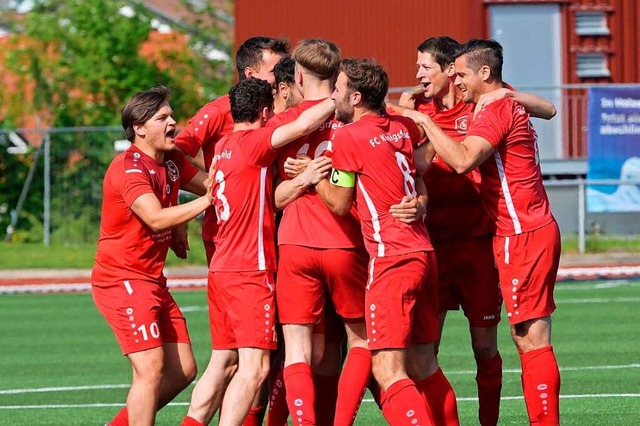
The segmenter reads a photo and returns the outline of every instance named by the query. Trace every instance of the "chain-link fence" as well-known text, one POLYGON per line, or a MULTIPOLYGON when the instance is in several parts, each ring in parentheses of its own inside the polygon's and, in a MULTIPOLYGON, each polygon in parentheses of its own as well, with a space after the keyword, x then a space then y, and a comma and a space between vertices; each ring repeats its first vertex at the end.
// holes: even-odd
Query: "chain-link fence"
POLYGON ((124 138, 120 127, 102 127, 98 128, 56 128, 40 130, 24 129, 0 130, 0 143, 3 149, 0 159, 3 163, 2 192, 0 196, 0 223, 6 231, 5 240, 63 244, 93 242, 97 241, 101 213, 102 181, 106 168, 115 155, 114 141, 124 138), (22 146, 22 142, 27 143, 30 148, 22 146))

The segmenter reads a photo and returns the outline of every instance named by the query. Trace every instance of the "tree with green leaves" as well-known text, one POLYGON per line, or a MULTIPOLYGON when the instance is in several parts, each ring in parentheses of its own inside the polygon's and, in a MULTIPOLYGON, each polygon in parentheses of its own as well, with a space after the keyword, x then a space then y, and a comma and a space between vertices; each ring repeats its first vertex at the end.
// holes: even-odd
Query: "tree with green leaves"
MULTIPOLYGON (((38 114, 42 125, 50 127, 111 126, 119 124, 121 106, 134 93, 161 83, 170 88, 172 106, 178 120, 188 118, 203 104, 227 91, 233 79, 232 65, 226 60, 211 61, 201 53, 212 46, 228 55, 232 46, 221 41, 214 27, 207 32, 201 21, 183 25, 178 22, 168 22, 174 30, 169 34, 160 34, 152 28, 160 18, 138 1, 108 0, 34 0, 33 8, 13 28, 17 29, 9 48, 0 53, 0 60, 17 81, 13 90, 4 90, 2 96, 5 112, 4 123, 23 123, 25 114, 38 114)), ((113 134, 87 134, 83 135, 73 134, 51 134, 51 151, 56 163, 52 169, 52 225, 55 236, 63 230, 55 228, 57 223, 83 223, 82 230, 71 230, 72 235, 82 234, 89 241, 96 236, 86 234, 87 225, 99 221, 99 206, 87 205, 87 197, 93 202, 100 197, 102 174, 113 157, 113 134), (57 195, 70 192, 78 195, 62 199, 57 195)), ((32 193, 33 205, 42 199, 42 194, 32 193)), ((3 149, 0 153, 0 163, 5 163, 3 157, 10 155, 3 149)), ((20 187, 23 181, 13 179, 9 184, 20 187)), ((7 176, 19 176, 23 174, 7 170, 7 176)), ((17 200, 3 200, 13 208, 17 200)), ((215 14, 210 6, 202 13, 215 14)), ((17 164, 14 160, 5 164, 17 164)))

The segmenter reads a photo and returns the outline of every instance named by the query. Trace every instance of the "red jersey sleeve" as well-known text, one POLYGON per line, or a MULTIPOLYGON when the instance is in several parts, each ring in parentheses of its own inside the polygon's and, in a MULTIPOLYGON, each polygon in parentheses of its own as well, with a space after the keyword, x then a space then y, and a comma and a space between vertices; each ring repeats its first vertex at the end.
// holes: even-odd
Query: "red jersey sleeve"
POLYGON ((154 193, 149 174, 147 170, 140 167, 139 162, 134 161, 131 157, 126 157, 123 162, 124 170, 120 173, 115 173, 112 177, 112 183, 115 190, 121 193, 126 204, 130 207, 138 197, 146 193, 154 193))
POLYGON ((175 143, 185 153, 192 157, 196 156, 199 150, 206 141, 216 135, 223 133, 225 124, 224 118, 225 114, 219 107, 215 106, 201 108, 189 121, 187 125, 183 128, 177 136, 175 143))
POLYGON ((239 145, 244 157, 248 163, 264 167, 270 166, 275 160, 278 152, 273 147, 271 143, 272 136, 276 128, 264 127, 253 131, 249 131, 244 134, 239 145))
POLYGON ((506 136, 513 122, 511 108, 514 102, 510 100, 503 100, 494 102, 486 106, 478 115, 475 119, 466 137, 473 136, 478 136, 484 138, 492 145, 494 149, 497 149, 501 142, 506 141, 506 136))
POLYGON ((337 170, 361 173, 363 165, 361 159, 353 149, 355 144, 353 138, 350 134, 348 126, 344 126, 335 130, 332 137, 332 156, 333 168, 337 170))

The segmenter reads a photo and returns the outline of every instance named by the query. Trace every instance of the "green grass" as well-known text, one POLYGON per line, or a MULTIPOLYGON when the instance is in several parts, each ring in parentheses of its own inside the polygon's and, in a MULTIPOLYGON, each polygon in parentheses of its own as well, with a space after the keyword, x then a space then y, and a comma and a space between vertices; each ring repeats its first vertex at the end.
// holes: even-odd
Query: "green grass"
MULTIPOLYGON (((90 269, 93 265, 95 255, 97 247, 96 243, 60 245, 52 245, 47 247, 42 244, 28 243, 0 243, 0 269, 33 269, 37 268, 50 269, 90 269)), ((170 267, 193 265, 206 265, 206 257, 201 238, 197 236, 190 236, 190 249, 187 259, 183 260, 176 257, 170 249, 166 264, 170 267)))
MULTIPOLYGON (((94 306, 90 294, 53 294, 49 295, 1 295, 0 301, 0 425, 103 425, 116 413, 117 407, 22 408, 20 406, 54 404, 124 404, 127 388, 18 393, 8 394, 1 390, 54 387, 129 384, 131 368, 122 356, 110 330, 94 306), (19 406, 11 410, 6 406, 19 406)), ((618 285, 614 282, 558 284, 556 292, 558 310, 554 315, 554 347, 562 373, 562 390, 561 411, 564 425, 636 425, 640 423, 640 332, 638 328, 638 308, 640 301, 640 281, 618 285)), ((474 364, 471 353, 466 322, 461 313, 451 313, 447 320, 440 356, 442 367, 452 383, 459 399, 458 406, 462 425, 476 425, 477 402, 470 399, 475 397, 474 364)), ((520 367, 504 321, 500 330, 500 347, 504 360, 504 377, 501 425, 527 425, 524 403, 521 399, 508 399, 521 395, 519 374, 512 371, 520 367)), ((186 313, 198 365, 203 369, 210 353, 206 296, 202 291, 175 292, 179 306, 200 308, 186 313)), ((192 386, 175 400, 183 404, 166 407, 158 415, 158 425, 177 425, 185 413, 192 386)), ((374 402, 363 402, 356 425, 385 425, 374 402)))
MULTIPOLYGON (((92 267, 96 249, 96 243, 45 246, 41 244, 31 243, 6 243, 0 242, 0 269, 33 269, 37 268, 68 269, 87 269, 92 267)), ((588 235, 586 241, 586 253, 623 252, 640 253, 640 236, 623 237, 619 236, 604 236, 588 235)), ((188 259, 184 260, 179 259, 170 251, 167 260, 167 266, 171 267, 193 265, 206 265, 206 258, 200 235, 193 225, 190 229, 190 249, 188 259)), ((577 236, 569 235, 563 237, 562 250, 564 254, 573 254, 578 253, 578 243, 577 236)))

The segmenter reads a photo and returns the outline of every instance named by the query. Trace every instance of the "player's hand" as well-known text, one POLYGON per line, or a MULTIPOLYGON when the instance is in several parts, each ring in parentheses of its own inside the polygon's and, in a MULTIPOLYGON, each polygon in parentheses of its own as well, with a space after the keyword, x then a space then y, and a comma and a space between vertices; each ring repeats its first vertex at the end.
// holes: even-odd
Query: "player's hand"
POLYGON ((396 218, 401 222, 409 224, 421 219, 424 215, 426 211, 426 202, 423 202, 422 197, 404 196, 400 203, 391 206, 389 210, 392 216, 396 218))
POLYGON ((289 178, 293 178, 303 172, 307 166, 311 161, 311 157, 304 155, 300 155, 296 158, 288 157, 285 162, 284 167, 284 171, 289 178))
POLYGON ((204 185, 206 189, 207 190, 205 195, 211 204, 214 202, 213 197, 213 191, 212 193, 214 178, 213 180, 214 163, 212 163, 209 169, 208 176, 206 180, 204 181, 204 185))
POLYGON ((331 170, 332 165, 332 161, 329 157, 321 156, 309 162, 304 171, 300 174, 300 178, 302 178, 306 185, 310 186, 315 185, 328 176, 331 170))
POLYGON ((474 110, 474 119, 488 104, 504 99, 511 90, 506 88, 502 88, 482 95, 481 96, 474 110))
POLYGON ((189 246, 187 230, 185 225, 180 225, 172 230, 172 234, 170 246, 171 249, 178 258, 183 259, 187 259, 187 253, 189 250, 189 246))
POLYGON ((419 84, 407 90, 402 92, 399 99, 398 104, 406 108, 414 109, 415 105, 415 98, 424 93, 424 86, 421 84, 419 84))

